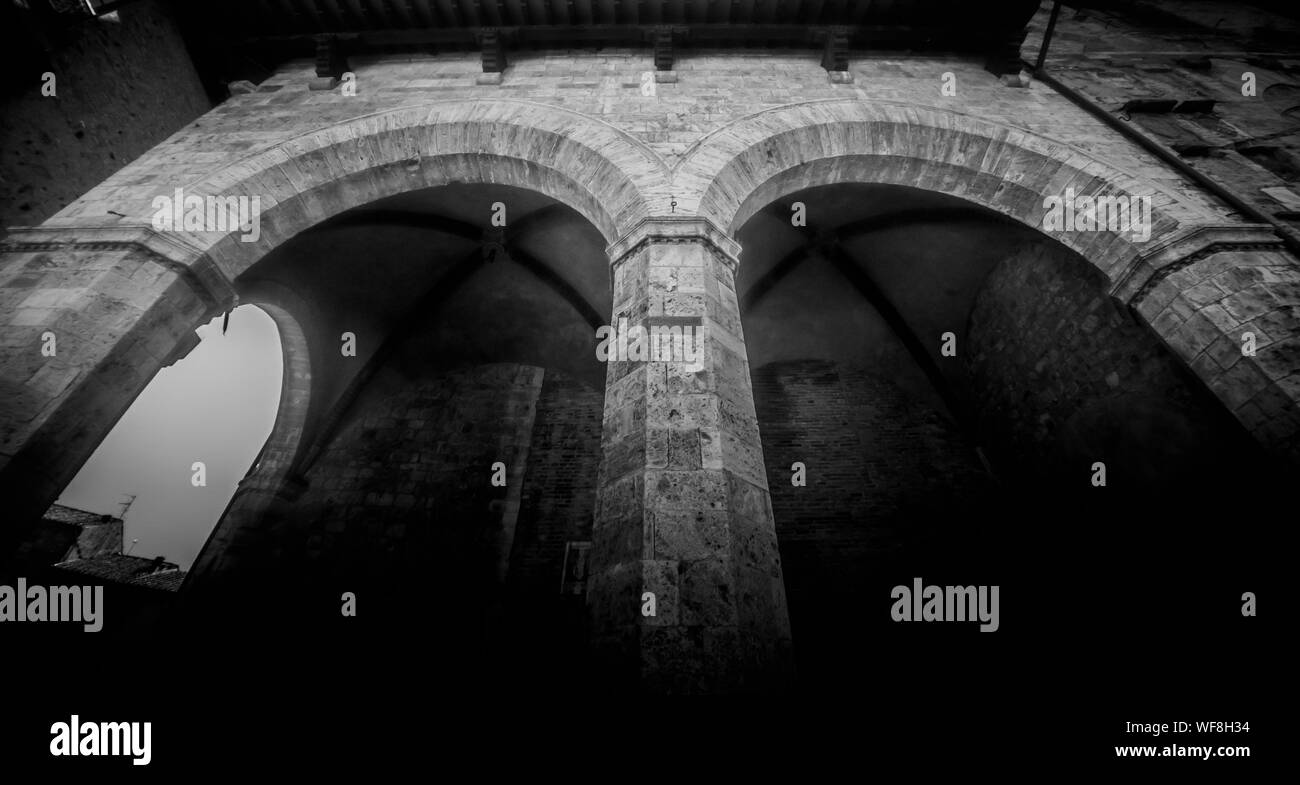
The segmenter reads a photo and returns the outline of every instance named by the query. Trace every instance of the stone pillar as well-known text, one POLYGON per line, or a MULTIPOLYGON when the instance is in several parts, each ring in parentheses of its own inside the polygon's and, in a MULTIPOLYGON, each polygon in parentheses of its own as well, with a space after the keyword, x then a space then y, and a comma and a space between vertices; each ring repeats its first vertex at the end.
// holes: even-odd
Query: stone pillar
POLYGON ((613 327, 691 326, 701 335, 698 357, 679 355, 642 361, 623 359, 609 364, 588 597, 593 647, 602 677, 615 680, 611 687, 662 693, 770 691, 787 688, 793 672, 786 598, 734 284, 739 246, 705 219, 672 216, 646 220, 609 249, 613 276, 613 327), (643 615, 643 594, 655 594, 655 616, 643 615))
POLYGON ((0 316, 4 330, 0 353, 0 493, 6 500, 6 525, 0 528, 0 562, 26 528, 36 522, 158 370, 188 352, 197 342, 193 329, 233 299, 233 291, 221 273, 194 249, 145 227, 15 228, 0 246, 0 316), (42 351, 53 340, 53 351, 42 351))

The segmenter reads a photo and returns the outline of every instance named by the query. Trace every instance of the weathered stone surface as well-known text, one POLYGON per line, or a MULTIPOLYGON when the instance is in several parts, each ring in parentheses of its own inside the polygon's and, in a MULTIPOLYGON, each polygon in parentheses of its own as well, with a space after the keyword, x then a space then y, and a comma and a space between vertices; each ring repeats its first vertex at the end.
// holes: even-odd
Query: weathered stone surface
POLYGON ((1187 256, 1166 262, 1175 271, 1151 281, 1138 295, 1137 312, 1148 320, 1157 334, 1267 447, 1285 461, 1296 461, 1295 447, 1300 436, 1289 429, 1296 402, 1278 389, 1296 369, 1291 352, 1273 346, 1300 331, 1300 268, 1278 250, 1264 252, 1232 247, 1243 231, 1224 228, 1190 232, 1177 251, 1187 256), (1266 425, 1253 410, 1248 422, 1241 408, 1251 397, 1267 389, 1279 390, 1266 425), (1243 356, 1244 335, 1253 333, 1256 356, 1243 356))
MULTIPOLYGON (((901 185, 951 194, 1038 228, 1047 196, 1118 191, 1154 197, 1152 236, 1146 242, 1115 232, 1066 233, 1056 238, 1085 259, 1086 273, 1034 277, 1026 267, 1004 269, 991 279, 986 302, 1028 302, 1027 309, 977 307, 974 320, 989 341, 969 359, 977 368, 1016 369, 1027 382, 1016 398, 989 396, 986 417, 999 418, 1032 399, 1041 418, 1015 438, 1044 442, 1081 413, 1071 400, 1164 392, 1178 363, 1191 369, 1252 434, 1286 456, 1298 454, 1300 290, 1296 260, 1177 173, 1041 84, 1009 91, 974 64, 940 57, 855 60, 843 83, 830 84, 817 64, 794 52, 684 57, 654 97, 623 87, 652 66, 646 52, 555 53, 481 84, 478 58, 450 52, 415 64, 384 58, 357 66, 358 95, 308 90, 310 64, 288 63, 254 92, 241 92, 66 206, 35 234, 14 233, 1 250, 0 311, 6 324, 0 380, 0 491, 32 500, 10 509, 20 519, 44 508, 157 369, 191 345, 193 325, 225 308, 245 272, 278 246, 324 219, 394 194, 457 182, 492 183, 529 189, 573 207, 610 244, 612 319, 643 326, 654 317, 697 317, 706 336, 702 363, 610 362, 602 412, 588 600, 597 642, 630 661, 643 684, 676 691, 743 688, 782 677, 790 636, 767 477, 786 479, 789 463, 765 470, 734 277, 740 250, 730 234, 771 201, 813 186, 847 182, 901 185), (248 244, 225 232, 154 232, 152 200, 180 185, 196 195, 256 195, 263 201, 262 238, 248 244), (1125 313, 1095 295, 1104 286, 1138 314, 1175 355, 1135 365, 1117 349, 1147 340, 1125 313), (652 584, 670 596, 654 620, 640 616, 640 593, 652 584), (45 330, 57 332, 66 351, 48 362, 33 350, 45 330), (992 338, 1050 322, 1051 328, 1011 345, 992 338), (937 93, 938 75, 952 70, 962 88, 954 97, 937 93), (1258 356, 1241 357, 1241 333, 1256 332, 1258 356), (594 69, 625 76, 581 80, 594 69)), ((266 542, 282 549, 298 537, 313 558, 355 531, 391 544, 416 536, 411 488, 368 489, 312 533, 279 522, 251 539, 218 532, 213 558, 249 561, 266 542), (366 529, 372 508, 385 519, 366 529)), ((289 491, 270 488, 292 460, 305 418, 308 369, 300 362, 263 461, 266 474, 247 487, 249 510, 272 509, 289 491)), ((339 460, 338 471, 306 492, 327 498, 384 469, 339 460)), ((372 424, 400 443, 434 421, 415 412, 372 424)), ((554 564, 557 543, 584 533, 538 519, 551 538, 537 564, 554 564)), ((412 473, 433 471, 417 448, 395 447, 391 459, 412 473)), ((522 500, 491 499, 499 520, 530 514, 522 500)), ((527 430, 515 401, 502 407, 517 436, 527 430)), ((868 531, 849 545, 870 549, 889 536, 868 531)), ((797 372, 768 381, 774 388, 800 387, 797 372)), ((871 481, 886 472, 873 466, 843 483, 871 481)), ((846 449, 820 433, 808 445, 846 449)), ((784 490, 783 512, 794 516, 795 499, 784 490)))
MULTIPOLYGON (((644 478, 643 514, 638 516, 625 504, 603 505, 598 513, 592 559, 596 571, 625 570, 633 557, 617 544, 642 539, 643 591, 670 593, 666 612, 642 619, 638 627, 639 653, 622 652, 639 660, 642 684, 653 689, 690 692, 782 687, 789 680, 788 625, 781 582, 774 530, 762 469, 762 457, 734 295, 721 305, 702 291, 723 281, 731 293, 731 264, 710 285, 701 271, 718 251, 709 239, 707 227, 689 231, 687 223, 671 220, 640 227, 648 253, 633 238, 615 261, 616 289, 627 298, 616 309, 633 310, 638 302, 649 303, 648 313, 704 319, 711 309, 736 327, 725 349, 705 339, 696 367, 683 361, 644 363, 649 380, 646 397, 628 401, 621 378, 611 369, 607 404, 639 407, 641 415, 606 414, 606 466, 630 471, 629 477, 644 478), (645 431, 641 467, 619 444, 635 438, 627 424, 645 431), (751 476, 747 492, 737 495, 732 489, 739 476, 751 476), (641 290, 625 284, 639 280, 641 290), (768 615, 758 619, 756 607, 768 615)), ((596 637, 618 642, 627 640, 597 626, 596 637)), ((626 487, 607 471, 601 487, 626 487)), ((588 594, 592 606, 603 607, 607 599, 588 594)))

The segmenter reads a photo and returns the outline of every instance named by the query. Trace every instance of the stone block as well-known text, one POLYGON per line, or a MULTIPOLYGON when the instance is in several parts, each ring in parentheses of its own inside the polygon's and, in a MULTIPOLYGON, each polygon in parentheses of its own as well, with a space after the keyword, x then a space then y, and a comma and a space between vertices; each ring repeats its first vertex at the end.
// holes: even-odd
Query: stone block
POLYGON ((684 625, 712 627, 737 625, 738 621, 733 580, 727 560, 714 558, 690 562, 682 562, 680 566, 680 623, 684 625))
POLYGON ((653 522, 654 534, 654 557, 686 561, 696 561, 705 559, 729 557, 730 547, 729 513, 722 510, 706 510, 661 509, 648 513, 648 519, 653 522))

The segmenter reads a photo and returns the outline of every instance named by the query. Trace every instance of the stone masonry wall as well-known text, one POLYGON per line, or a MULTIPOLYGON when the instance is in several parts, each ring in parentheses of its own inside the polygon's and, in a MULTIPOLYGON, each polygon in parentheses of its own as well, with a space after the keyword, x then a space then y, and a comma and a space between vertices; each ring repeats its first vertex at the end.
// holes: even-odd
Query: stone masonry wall
MULTIPOLYGON (((1134 24, 1123 11, 1063 14, 1053 36, 1046 67, 1055 78, 1130 122, 1132 126, 1179 155, 1184 162, 1234 191, 1240 198, 1280 222, 1282 230, 1300 239, 1300 127, 1300 59, 1293 54, 1300 23, 1250 6, 1213 2, 1175 2, 1133 4, 1157 8, 1166 17, 1157 25, 1134 24)), ((1044 3, 1025 45, 1026 53, 1039 48, 1049 5, 1044 3)))
MULTIPOLYGON (((1032 254, 994 274, 972 321, 966 355, 988 382, 986 409, 1046 454, 1135 453, 1189 444, 1194 455, 1236 456, 1231 424, 1202 433, 1220 403, 1201 395, 1145 328, 1104 293, 1132 302, 1185 364, 1231 333, 1209 305, 1183 314, 1188 275, 1226 275, 1246 287, 1240 268, 1257 265, 1280 316, 1262 359, 1238 361, 1213 393, 1239 413, 1259 411, 1253 433, 1297 453, 1295 336, 1294 259, 1178 173, 1042 84, 1009 88, 973 60, 850 53, 851 82, 832 84, 814 52, 691 52, 675 65, 678 80, 643 93, 641 75, 654 70, 650 51, 601 52, 518 54, 499 85, 476 84, 481 68, 476 54, 354 60, 357 94, 310 90, 312 63, 290 62, 250 94, 235 96, 102 182, 35 231, 16 232, 3 250, 6 356, 1 489, 14 496, 38 475, 64 473, 96 440, 74 428, 104 429, 178 344, 188 318, 225 308, 245 271, 280 243, 332 214, 396 193, 455 182, 490 182, 540 191, 589 218, 610 243, 615 318, 695 318, 707 328, 704 365, 692 371, 665 361, 611 369, 604 404, 589 605, 601 648, 623 674, 663 691, 753 689, 786 682, 791 631, 769 481, 734 284, 739 247, 727 234, 770 200, 829 181, 889 182, 953 194, 1038 226, 1044 194, 1112 189, 1155 195, 1157 218, 1148 247, 1112 231, 1060 237, 1103 277, 1042 265, 1032 254), (265 236, 246 245, 227 232, 149 230, 152 199, 184 184, 206 195, 255 193, 264 199, 265 236), (98 339, 45 364, 31 350, 47 327, 98 339), (147 288, 88 316, 80 304, 139 279, 147 288), (1125 443, 1123 426, 1136 412, 1160 426, 1125 443), (639 615, 641 590, 659 592, 659 616, 639 615), (1050 437, 1033 432, 1045 415, 1062 426, 1050 437)), ((501 596, 514 544, 546 542, 547 554, 520 574, 551 560, 563 510, 524 514, 524 502, 546 506, 543 474, 527 480, 539 429, 563 421, 580 433, 560 448, 561 458, 591 442, 586 419, 543 409, 546 376, 537 368, 494 366, 413 381, 394 373, 378 376, 308 474, 305 496, 288 498, 260 531, 265 562, 291 574, 345 572, 420 590, 479 599, 477 604, 443 603, 442 626, 481 624, 501 596), (506 462, 512 483, 502 490, 485 482, 496 459, 506 462), (419 498, 407 484, 421 479, 442 486, 435 499, 419 498), (430 510, 464 528, 429 527, 430 510)), ((1057 538, 1087 529, 1092 548, 1124 547, 1128 520, 1066 508, 1057 538)), ((897 409, 929 446, 951 443, 925 418, 897 409)), ((842 405, 831 395, 805 415, 834 421, 842 405)), ((846 554, 871 551, 860 531, 843 529, 846 554)), ((843 484, 862 477, 845 447, 843 484)), ((1121 477, 1141 476, 1141 464, 1120 459, 1121 477)), ((825 421, 808 431, 816 437, 835 438, 825 421)), ((845 387, 872 387, 846 370, 845 387)), ((789 483, 784 457, 775 483, 789 483)), ((1234 513, 1222 494, 1216 514, 1234 513)), ((786 394, 806 384, 781 381, 786 394)))
MULTIPOLYGON (((52 236, 75 227, 80 242, 86 243, 119 225, 139 226, 148 220, 150 199, 212 174, 206 192, 259 191, 283 219, 259 243, 221 242, 197 263, 204 277, 238 277, 248 264, 320 215, 399 191, 448 181, 494 179, 529 187, 542 186, 589 217, 604 208, 613 212, 599 225, 609 241, 628 231, 639 216, 701 209, 707 196, 714 221, 745 195, 747 171, 761 181, 824 151, 812 147, 825 136, 824 150, 872 149, 876 159, 909 173, 933 158, 952 159, 917 180, 925 186, 998 203, 1032 224, 1042 192, 1056 192, 1068 184, 1102 188, 1101 172, 1124 187, 1155 188, 1165 215, 1160 231, 1231 222, 1226 210, 1179 176, 1043 85, 1010 89, 971 61, 934 57, 901 58, 851 57, 852 84, 832 84, 811 53, 692 53, 679 62, 677 83, 657 85, 654 96, 643 95, 638 76, 651 68, 648 52, 526 54, 515 61, 499 86, 473 84, 479 64, 463 54, 417 59, 388 58, 354 62, 358 94, 306 89, 314 74, 310 63, 289 63, 252 93, 236 96, 117 173, 53 218, 41 229, 52 236), (798 131, 787 145, 755 145, 728 165, 728 157, 763 136, 766 109, 777 127, 798 131), (889 132, 855 142, 853 123, 883 122, 889 132), (1041 135, 1031 155, 1019 153, 1016 145, 1014 128, 1041 135), (956 77, 957 95, 942 95, 943 74, 956 77), (966 175, 981 162, 990 171, 963 184, 966 175), (907 153, 891 160, 894 147, 907 153)), ((1133 256, 1126 239, 1099 234, 1080 241, 1097 252, 1088 259, 1119 276, 1133 256)), ((836 170, 833 156, 815 175, 858 177, 858 169, 836 170)), ((62 401, 41 412, 15 411, 13 415, 41 424, 62 401)), ((13 339, 26 346, 46 325, 32 324, 13 339)), ((41 286, 58 289, 61 272, 55 271, 41 286)), ((880 168, 868 161, 863 178, 880 168)), ((222 298, 221 280, 209 285, 222 298)))
POLYGON ((1070 466, 1090 466, 1094 460, 1108 460, 1112 483, 1135 487, 1208 473, 1215 464, 1256 458, 1240 425, 1229 419, 1200 382, 1127 310, 1108 297, 1094 270, 1064 250, 1044 242, 1033 242, 999 264, 989 275, 970 315, 967 360, 981 437, 1008 476, 1055 478, 1077 474, 1070 466))
POLYGON ((211 108, 170 11, 163 3, 147 0, 118 9, 119 22, 100 21, 79 25, 56 42, 48 68, 55 76, 55 96, 42 95, 41 71, 7 75, 6 80, 22 78, 21 89, 0 98, 0 237, 8 226, 33 225, 45 220, 165 138, 211 108))
MULTIPOLYGON (((331 583, 348 576, 336 589, 388 597, 416 585, 421 597, 448 605, 448 623, 483 625, 485 608, 504 601, 504 578, 512 582, 512 591, 555 619, 566 608, 548 600, 559 596, 565 542, 589 540, 600 442, 601 394, 560 373, 548 382, 542 369, 510 364, 492 364, 406 379, 396 374, 380 374, 359 398, 347 419, 306 473, 307 488, 285 516, 266 522, 273 538, 267 546, 282 564, 298 564, 310 581, 331 583), (492 463, 506 463, 506 488, 491 486, 492 463)), ((410 606, 394 599, 394 608, 410 606)))
MULTIPOLYGON (((1214 210, 1198 190, 1135 146, 1126 143, 1074 105, 1042 85, 1019 89, 1005 87, 976 61, 934 57, 850 57, 851 84, 830 84, 817 53, 696 52, 682 57, 675 66, 679 82, 657 85, 653 97, 641 94, 641 74, 655 70, 649 51, 605 50, 601 52, 518 53, 499 86, 474 84, 482 69, 476 55, 450 54, 419 58, 355 59, 356 96, 307 89, 315 74, 311 61, 287 63, 253 93, 232 97, 201 119, 178 132, 148 156, 113 176, 99 193, 90 194, 60 214, 59 222, 113 220, 104 213, 106 191, 142 182, 144 177, 170 183, 194 182, 243 156, 309 131, 379 111, 449 100, 507 100, 530 101, 600 119, 648 146, 670 168, 709 134, 763 109, 834 99, 903 103, 951 111, 1048 136, 1100 157, 1121 169, 1214 210), (941 95, 944 73, 953 73, 958 87, 956 96, 941 95)), ((669 212, 667 199, 653 209, 669 212)))

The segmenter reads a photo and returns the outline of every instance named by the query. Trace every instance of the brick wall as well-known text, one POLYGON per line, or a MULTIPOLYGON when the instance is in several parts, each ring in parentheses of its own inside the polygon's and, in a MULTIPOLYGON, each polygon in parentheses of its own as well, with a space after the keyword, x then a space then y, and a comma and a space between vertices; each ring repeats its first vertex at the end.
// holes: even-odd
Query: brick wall
POLYGON ((310 521, 309 558, 327 560, 326 569, 336 573, 382 577, 390 570, 457 577, 446 589, 466 581, 460 588, 468 597, 486 593, 495 561, 494 540, 507 490, 490 486, 491 465, 498 461, 511 465, 513 455, 528 446, 519 442, 519 433, 527 434, 541 378, 540 370, 504 364, 459 371, 399 386, 393 377, 377 378, 354 406, 353 413, 305 476, 311 487, 299 504, 301 520, 310 521))
MULTIPOLYGON (((582 597, 559 595, 565 542, 589 540, 600 451, 601 393, 564 374, 516 364, 499 363, 451 370, 428 370, 414 379, 388 368, 373 379, 306 474, 307 490, 296 500, 273 510, 259 526, 269 537, 263 545, 280 570, 291 570, 301 588, 277 587, 268 602, 301 602, 313 594, 335 597, 348 590, 366 600, 366 624, 412 618, 435 609, 439 625, 459 645, 471 647, 488 638, 507 648, 517 636, 527 636, 529 650, 543 662, 559 647, 576 645, 582 634, 582 597), (507 488, 491 486, 492 463, 506 463, 507 488)), ((329 607, 320 616, 338 619, 338 608, 329 607)))
POLYGON ((975 452, 951 421, 870 367, 819 360, 774 362, 753 372, 754 395, 787 590, 795 649, 804 677, 812 679, 858 635, 862 597, 887 596, 891 586, 912 580, 914 564, 924 564, 931 574, 941 572, 954 554, 965 550, 967 558, 978 564, 979 533, 982 527, 980 509, 992 485, 975 452), (791 486, 791 464, 799 460, 807 466, 807 487, 791 486))
POLYGON ((590 541, 596 489, 595 480, 599 464, 603 394, 559 372, 548 371, 537 399, 527 475, 523 479, 522 503, 515 535, 510 578, 512 590, 538 597, 557 594, 566 541, 590 541))
POLYGON ((585 670, 586 616, 585 594, 560 594, 566 542, 590 542, 596 501, 597 473, 601 457, 601 427, 604 395, 559 371, 547 370, 537 399, 527 470, 523 485, 507 585, 508 641, 514 651, 530 653, 526 660, 515 660, 510 667, 517 678, 527 682, 529 674, 535 674, 534 684, 581 678, 585 670))

